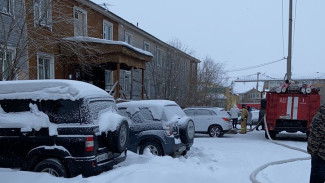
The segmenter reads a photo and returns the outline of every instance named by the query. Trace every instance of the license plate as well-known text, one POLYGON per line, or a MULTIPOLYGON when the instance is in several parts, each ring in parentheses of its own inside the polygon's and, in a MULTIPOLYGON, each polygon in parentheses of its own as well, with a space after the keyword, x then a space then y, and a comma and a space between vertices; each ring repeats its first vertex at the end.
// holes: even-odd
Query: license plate
POLYGON ((100 162, 105 160, 108 159, 108 153, 103 153, 105 154, 101 154, 97 156, 97 162, 100 162))

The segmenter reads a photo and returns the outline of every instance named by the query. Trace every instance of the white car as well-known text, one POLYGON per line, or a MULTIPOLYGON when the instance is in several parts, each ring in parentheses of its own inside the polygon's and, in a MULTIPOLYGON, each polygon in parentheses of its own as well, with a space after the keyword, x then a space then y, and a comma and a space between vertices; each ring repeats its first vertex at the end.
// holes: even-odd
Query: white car
POLYGON ((190 108, 186 108, 185 107, 184 112, 194 120, 195 128, 195 132, 198 133, 206 133, 210 135, 211 137, 218 136, 216 137, 221 137, 227 132, 232 129, 232 125, 230 121, 230 117, 228 113, 222 108, 212 107, 192 107, 190 108))

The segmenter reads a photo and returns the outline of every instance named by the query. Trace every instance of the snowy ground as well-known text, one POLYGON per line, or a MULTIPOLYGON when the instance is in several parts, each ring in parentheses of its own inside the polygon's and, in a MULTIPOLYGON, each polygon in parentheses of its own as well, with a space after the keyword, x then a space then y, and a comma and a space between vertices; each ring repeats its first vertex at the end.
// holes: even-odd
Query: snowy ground
MULTIPOLYGON (((3 183, 124 183, 128 182, 133 183, 171 183, 175 182, 182 183, 196 183, 200 182, 205 183, 247 183, 251 182, 249 177, 252 172, 259 167, 269 162, 294 158, 308 157, 309 155, 301 152, 292 150, 272 143, 264 138, 264 131, 256 131, 245 134, 227 134, 221 138, 212 138, 207 135, 196 135, 194 144, 186 158, 182 157, 175 158, 167 157, 155 157, 148 153, 141 156, 128 151, 128 159, 117 166, 112 170, 93 177, 83 178, 80 176, 68 179, 62 178, 56 178, 44 173, 40 173, 24 172, 16 170, 0 168, 0 182, 3 183)), ((295 162, 272 166, 265 169, 257 175, 257 181, 265 183, 286 183, 290 182, 301 183, 309 182, 310 164, 310 160, 295 162)), ((305 138, 305 134, 287 134, 281 136, 279 141, 286 144, 306 150, 307 143, 305 138)))

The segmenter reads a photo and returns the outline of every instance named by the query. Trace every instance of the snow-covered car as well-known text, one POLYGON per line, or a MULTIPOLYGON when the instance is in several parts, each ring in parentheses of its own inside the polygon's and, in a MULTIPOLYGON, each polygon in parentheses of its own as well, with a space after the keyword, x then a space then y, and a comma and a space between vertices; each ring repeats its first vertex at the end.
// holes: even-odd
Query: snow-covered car
POLYGON ((0 81, 0 167, 7 168, 16 168, 27 171, 43 172, 47 172, 55 176, 64 177, 73 177, 81 174, 85 176, 94 175, 110 169, 115 165, 125 160, 127 155, 126 147, 128 142, 128 138, 129 126, 126 118, 117 114, 115 101, 107 92, 93 85, 83 82, 67 80, 38 80, 28 81, 0 81))
POLYGON ((123 115, 129 118, 130 128, 128 149, 136 153, 142 154, 146 148, 149 148, 151 153, 155 155, 185 155, 192 145, 194 141, 195 126, 193 120, 187 116, 182 110, 174 101, 164 100, 143 100, 139 101, 134 101, 119 103, 117 105, 119 114, 123 115))
POLYGON ((232 129, 232 125, 230 121, 230 117, 228 113, 223 108, 211 107, 189 107, 191 108, 186 108, 185 107, 184 112, 193 119, 195 126, 195 132, 198 133, 206 133, 210 135, 211 137, 218 136, 216 137, 221 137, 227 132, 232 129))

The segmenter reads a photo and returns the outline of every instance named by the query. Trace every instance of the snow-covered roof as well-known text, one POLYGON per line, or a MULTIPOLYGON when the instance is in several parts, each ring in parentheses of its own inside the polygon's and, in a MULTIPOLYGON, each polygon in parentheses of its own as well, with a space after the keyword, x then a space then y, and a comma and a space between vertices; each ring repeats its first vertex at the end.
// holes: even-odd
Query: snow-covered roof
POLYGON ((77 100, 81 98, 94 97, 103 97, 113 99, 113 97, 103 90, 91 84, 79 81, 71 80, 57 80, 29 80, 7 81, 0 81, 0 99, 21 99, 44 100, 53 100, 64 99, 77 100))
POLYGON ((82 36, 76 36, 74 37, 67 37, 62 39, 64 40, 71 41, 82 42, 86 42, 97 43, 111 45, 118 45, 125 46, 135 51, 148 56, 153 57, 153 56, 150 52, 142 50, 143 49, 137 48, 127 43, 122 41, 118 41, 102 39, 98 38, 82 36))

